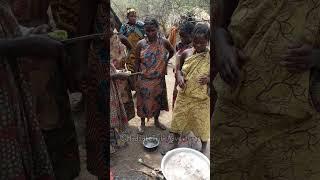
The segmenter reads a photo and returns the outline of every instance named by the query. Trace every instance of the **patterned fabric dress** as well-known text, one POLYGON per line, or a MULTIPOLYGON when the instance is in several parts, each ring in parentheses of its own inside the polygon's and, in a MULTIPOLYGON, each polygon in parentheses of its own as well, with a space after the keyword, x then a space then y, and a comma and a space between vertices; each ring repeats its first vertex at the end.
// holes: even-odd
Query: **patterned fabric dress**
POLYGON ((209 52, 204 52, 202 53, 195 54, 186 59, 184 64, 182 68, 182 72, 186 81, 186 86, 184 90, 179 91, 177 98, 175 107, 173 110, 173 118, 170 131, 174 133, 187 133, 191 131, 198 137, 203 141, 207 141, 210 137, 210 98, 208 94, 208 85, 200 85, 198 82, 199 77, 205 75, 209 75, 210 71, 210 61, 209 52))
MULTIPOLYGON (((87 128, 86 133, 87 166, 88 171, 93 174, 100 177, 109 177, 109 162, 108 158, 109 154, 109 117, 108 112, 109 108, 109 76, 110 72, 109 67, 110 63, 108 55, 107 46, 109 43, 109 39, 105 40, 101 38, 96 40, 92 41, 89 53, 88 65, 89 73, 88 71, 87 88, 85 92, 87 128)), ((94 33, 102 33, 109 29, 107 22, 108 22, 107 12, 108 2, 104 0, 99 3, 96 17, 94 25, 94 33)))
MULTIPOLYGON (((110 39, 110 50, 111 60, 117 70, 124 70, 125 68, 126 53, 125 51, 126 47, 122 44, 118 35, 114 34, 110 39)), ((116 85, 125 108, 128 120, 129 120, 135 117, 135 109, 132 95, 128 80, 122 80, 118 79, 116 80, 115 81, 116 85)), ((117 33, 116 30, 115 33, 117 33)))
POLYGON ((129 58, 127 62, 126 63, 129 71, 134 72, 135 60, 135 51, 137 43, 142 39, 143 39, 145 34, 144 29, 144 25, 142 22, 138 21, 135 25, 130 25, 127 23, 122 25, 120 29, 120 33, 127 37, 132 46, 132 48, 130 52, 129 53, 129 58))
MULTIPOLYGON (((21 61, 14 59, 9 59, 6 57, 0 57, 0 72, 1 76, 0 87, 0 160, 0 180, 23 180, 27 179, 38 180, 49 180, 54 179, 53 171, 48 153, 47 154, 46 145, 39 126, 34 109, 34 105, 32 101, 31 88, 26 74, 21 69, 21 61)), ((10 9, 8 1, 4 0, 0 0, 0 38, 3 39, 13 38, 20 35, 18 31, 18 24, 10 9)))
MULTIPOLYGON (((123 146, 125 142, 120 138, 121 133, 123 133, 126 129, 128 125, 128 120, 123 102, 122 101, 121 94, 119 90, 118 84, 113 80, 111 80, 110 83, 110 136, 111 150, 109 151, 113 153, 115 149, 119 146, 123 146)), ((110 66, 110 75, 112 75, 116 73, 116 69, 112 63, 110 66)))
MULTIPOLYGON (((136 61, 135 55, 137 43, 142 39, 144 38, 145 34, 144 30, 144 26, 143 22, 137 21, 135 25, 130 25, 127 23, 122 25, 120 29, 120 33, 127 37, 132 46, 132 48, 129 52, 129 56, 125 64, 130 72, 135 72, 135 59, 136 61)), ((129 76, 129 81, 130 89, 133 90, 137 90, 135 89, 136 87, 136 77, 134 76, 130 77, 129 76)))
POLYGON ((214 167, 212 173, 215 180, 278 180, 282 179, 299 180, 320 180, 320 119, 319 114, 316 110, 310 96, 311 76, 311 70, 300 73, 291 73, 279 64, 290 43, 297 42, 309 44, 315 48, 320 48, 320 20, 319 16, 320 8, 320 1, 302 0, 281 0, 277 1, 269 0, 240 0, 231 20, 229 30, 236 46, 244 51, 248 59, 241 69, 240 84, 236 89, 231 90, 229 86, 223 82, 219 74, 214 81, 214 86, 218 96, 214 113, 213 126, 213 142, 211 156, 214 167))
POLYGON ((137 86, 138 86, 137 95, 137 113, 139 117, 144 118, 150 118, 155 116, 160 110, 164 110, 168 111, 168 107, 167 94, 164 93, 166 89, 165 74, 167 62, 167 51, 164 46, 162 38, 157 38, 159 39, 151 44, 146 38, 146 44, 142 48, 140 56, 141 61, 139 69, 143 74, 138 77, 137 86))

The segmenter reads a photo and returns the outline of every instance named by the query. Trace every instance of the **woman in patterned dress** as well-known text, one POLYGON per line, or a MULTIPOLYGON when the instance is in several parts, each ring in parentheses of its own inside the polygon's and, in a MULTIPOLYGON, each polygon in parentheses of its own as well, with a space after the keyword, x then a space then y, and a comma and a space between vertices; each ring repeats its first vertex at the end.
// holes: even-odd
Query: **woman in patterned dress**
MULTIPOLYGON (((112 32, 109 32, 113 34, 110 39, 110 57, 113 64, 117 70, 126 70, 125 66, 125 62, 127 58, 126 48, 127 49, 132 49, 132 45, 131 44, 125 36, 121 34, 118 34, 115 28, 114 28, 112 32)), ((128 120, 134 119, 135 115, 135 109, 132 95, 128 79, 116 79, 115 82, 116 83, 121 96, 120 96, 124 105, 126 112, 128 120)), ((111 11, 110 15, 110 19, 112 27, 112 28, 115 27, 115 17, 111 11)))
MULTIPOLYGON (((137 43, 144 38, 145 35, 144 26, 143 22, 139 21, 137 21, 137 13, 135 9, 131 8, 127 8, 127 17, 128 21, 126 23, 122 24, 120 29, 120 33, 127 37, 132 46, 132 48, 128 50, 129 57, 128 57, 126 62, 125 63, 127 67, 127 69, 133 73, 135 72, 135 63, 136 59, 135 55, 137 43)), ((131 90, 135 91, 135 85, 136 77, 130 77, 129 80, 131 90)))
POLYGON ((132 8, 128 8, 127 11, 127 16, 128 22, 123 24, 122 25, 120 29, 120 33, 127 37, 132 46, 132 47, 129 52, 129 59, 126 63, 127 66, 129 71, 133 72, 136 70, 134 69, 135 63, 135 50, 138 42, 144 38, 145 34, 144 28, 144 24, 140 21, 137 21, 137 14, 136 10, 132 8))
POLYGON ((18 57, 33 56, 57 58, 61 58, 63 49, 62 44, 57 41, 41 36, 20 37, 21 33, 18 28, 18 24, 10 8, 10 0, 0 0, 0 53, 0 73, 1 75, 0 90, 0 160, 1 164, 0 169, 0 179, 9 180, 31 179, 38 180, 51 180, 55 179, 50 159, 47 151, 45 142, 40 129, 34 110, 34 105, 32 101, 31 88, 27 73, 22 70, 24 62, 18 57))
POLYGON ((111 142, 110 147, 110 153, 114 153, 116 150, 116 148, 120 148, 128 144, 120 138, 120 134, 124 132, 128 125, 128 120, 132 119, 135 115, 134 105, 132 97, 131 92, 128 85, 128 79, 129 75, 121 72, 117 72, 117 70, 124 69, 123 61, 126 57, 125 49, 126 49, 125 43, 131 49, 131 45, 125 36, 121 35, 118 35, 114 27, 115 25, 114 17, 112 13, 110 13, 110 34, 112 34, 110 41, 106 42, 110 44, 110 74, 111 78, 110 85, 110 139, 111 142))
POLYGON ((267 0, 236 0, 230 1, 218 0, 215 32, 215 48, 217 69, 219 73, 214 80, 214 87, 217 92, 218 96, 213 116, 213 141, 211 155, 214 164, 212 173, 215 180, 278 180, 283 179, 298 180, 320 180, 320 116, 315 106, 313 86, 319 82, 313 81, 315 71, 319 70, 320 48, 320 20, 319 16, 320 8, 320 1, 298 0, 283 0, 279 1, 267 0))
POLYGON ((156 126, 164 131, 165 128, 159 121, 160 112, 165 106, 168 111, 167 95, 163 96, 165 91, 166 86, 165 81, 165 77, 166 69, 168 61, 174 54, 174 50, 169 41, 159 36, 158 32, 159 30, 159 25, 156 19, 152 18, 146 18, 145 23, 146 38, 138 42, 136 53, 136 64, 135 68, 137 72, 142 72, 142 76, 138 76, 138 80, 136 85, 137 91, 137 113, 141 120, 141 125, 139 128, 139 134, 143 134, 145 126, 145 118, 150 118, 154 117, 156 126))

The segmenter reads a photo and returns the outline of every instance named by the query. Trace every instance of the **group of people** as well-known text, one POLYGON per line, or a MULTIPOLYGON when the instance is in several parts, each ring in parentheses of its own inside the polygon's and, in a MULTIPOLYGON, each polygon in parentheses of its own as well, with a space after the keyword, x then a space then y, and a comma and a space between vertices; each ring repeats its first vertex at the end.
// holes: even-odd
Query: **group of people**
MULTIPOLYGON (((130 8, 127 12, 128 23, 124 23, 119 32, 109 27, 107 11, 108 7, 107 1, 73 0, 53 0, 46 4, 44 0, 36 6, 46 11, 33 16, 36 20, 31 22, 23 11, 28 9, 22 0, 0 0, 0 164, 0 179, 32 179, 41 180, 58 179, 65 180, 73 179, 79 174, 80 164, 77 137, 69 105, 68 92, 83 91, 86 114, 86 136, 87 168, 89 172, 101 179, 109 179, 109 152, 116 152, 118 147, 127 145, 119 137, 125 130, 129 120, 135 116, 135 107, 142 123, 137 132, 143 135, 145 128, 145 119, 154 118, 156 127, 165 129, 164 125, 159 122, 160 110, 168 110, 167 94, 165 76, 169 59, 176 55, 174 102, 173 115, 170 130, 175 136, 172 148, 177 148, 181 134, 191 131, 201 139, 202 145, 201 151, 205 151, 210 132, 209 111, 209 89, 213 87, 217 95, 211 126, 213 137, 210 149, 213 166, 212 176, 216 180, 296 179, 309 180, 318 180, 320 176, 319 167, 320 163, 319 152, 320 147, 319 112, 319 43, 319 1, 303 0, 245 0, 215 1, 214 64, 217 74, 210 85, 209 71, 210 61, 208 46, 210 34, 210 27, 203 23, 184 22, 177 28, 182 42, 177 44, 164 38, 159 33, 159 24, 155 18, 146 18, 143 23, 136 20, 137 16, 136 11, 130 8), (67 31, 71 37, 97 33, 105 33, 110 35, 111 39, 96 39, 65 47, 60 41, 45 36, 53 27, 67 31), (135 91, 137 102, 134 108, 132 91, 135 91), (136 74, 124 73, 123 68, 136 74)), ((111 15, 110 23, 114 22, 111 15)))
MULTIPOLYGON (((168 62, 174 55, 175 50, 170 42, 159 34, 159 22, 154 18, 147 17, 143 23, 136 20, 137 16, 136 11, 130 7, 127 12, 128 22, 123 24, 119 33, 114 29, 114 15, 110 14, 110 27, 107 18, 108 3, 104 1, 96 1, 92 2, 87 0, 71 1, 65 1, 53 0, 35 7, 41 8, 40 14, 28 19, 23 11, 29 10, 23 0, 0 0, 0 56, 1 60, 0 65, 1 78, 0 89, 0 160, 1 164, 0 179, 35 179, 39 180, 50 179, 70 180, 78 176, 80 169, 80 162, 77 137, 70 107, 68 92, 82 91, 85 103, 87 168, 90 173, 102 179, 109 179, 109 152, 115 152, 120 146, 126 146, 126 142, 121 142, 120 133, 124 132, 130 119, 136 116, 132 92, 133 90, 137 99, 137 114, 141 119, 141 125, 137 133, 143 134, 145 127, 145 119, 154 118, 156 127, 165 130, 165 126, 159 122, 160 110, 168 110, 167 93, 165 79, 168 62), (56 29, 64 30, 72 37, 96 33, 104 33, 110 35, 107 39, 102 38, 65 45, 57 40, 46 35, 56 29), (126 72, 131 71, 132 75, 126 72)), ((209 75, 209 52, 208 47, 210 30, 207 24, 196 24, 189 22, 184 22, 179 29, 182 41, 177 47, 179 62, 175 71, 178 89, 171 130, 178 136, 183 132, 191 130, 201 139, 205 148, 210 133, 209 118, 209 97, 208 93, 209 75)), ((29 12, 35 9, 30 7, 29 12)))
POLYGON ((170 41, 160 35, 159 30, 159 24, 156 19, 147 17, 143 22, 136 21, 136 11, 130 7, 127 12, 128 23, 123 25, 120 30, 120 36, 114 29, 110 29, 113 34, 111 38, 111 66, 112 88, 110 93, 111 97, 111 108, 112 142, 111 149, 115 152, 115 146, 126 144, 126 142, 121 142, 120 133, 124 132, 129 120, 135 117, 135 110, 132 99, 131 91, 136 91, 137 105, 137 114, 141 119, 141 124, 138 130, 138 134, 143 134, 145 129, 145 119, 154 118, 155 126, 165 131, 166 127, 159 121, 159 115, 162 110, 169 111, 165 76, 167 72, 167 66, 171 58, 173 57, 176 49, 176 62, 175 75, 176 79, 173 102, 176 105, 173 110, 173 117, 170 130, 175 136, 173 146, 168 149, 178 148, 179 136, 183 133, 192 131, 196 136, 200 138, 203 144, 201 152, 205 151, 210 134, 210 115, 209 110, 210 104, 210 100, 208 92, 210 65, 209 48, 208 50, 210 29, 208 25, 204 23, 195 24, 195 22, 186 20, 178 28, 181 41, 177 44, 171 44, 170 41), (137 74, 133 76, 122 71, 127 69, 137 74), (126 55, 126 48, 129 53, 126 55))

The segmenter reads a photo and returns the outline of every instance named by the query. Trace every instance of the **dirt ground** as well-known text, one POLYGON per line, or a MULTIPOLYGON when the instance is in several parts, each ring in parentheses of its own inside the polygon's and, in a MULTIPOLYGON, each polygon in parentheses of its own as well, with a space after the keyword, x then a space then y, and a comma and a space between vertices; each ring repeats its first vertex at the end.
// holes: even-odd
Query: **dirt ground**
MULTIPOLYGON (((151 173, 151 170, 139 164, 137 159, 141 158, 145 163, 150 165, 155 168, 160 168, 162 157, 163 159, 162 151, 167 149, 172 137, 169 132, 169 130, 162 131, 155 127, 154 126, 154 120, 151 118, 149 122, 145 122, 147 127, 143 136, 137 134, 138 127, 140 124, 140 120, 137 116, 129 122, 128 136, 122 137, 128 139, 129 146, 118 151, 114 154, 111 155, 111 168, 115 175, 115 179, 134 179, 139 180, 148 179, 152 179, 142 173, 142 172, 151 173), (160 145, 155 152, 146 152, 142 144, 143 138, 150 136, 155 136, 160 138, 160 145)), ((80 176, 75 180, 94 180, 97 179, 86 170, 86 157, 84 143, 84 137, 85 121, 83 113, 78 113, 74 115, 79 141, 79 145, 81 160, 81 171, 80 176)), ((170 111, 168 112, 165 111, 161 112, 159 119, 168 129, 170 127, 172 116, 172 94, 175 80, 171 65, 168 69, 168 74, 166 77, 167 88, 170 111)), ((180 147, 189 147, 195 149, 200 150, 201 146, 200 140, 196 138, 191 134, 185 136, 185 139, 180 142, 180 147)), ((210 143, 208 143, 207 152, 205 155, 209 158, 210 143)))

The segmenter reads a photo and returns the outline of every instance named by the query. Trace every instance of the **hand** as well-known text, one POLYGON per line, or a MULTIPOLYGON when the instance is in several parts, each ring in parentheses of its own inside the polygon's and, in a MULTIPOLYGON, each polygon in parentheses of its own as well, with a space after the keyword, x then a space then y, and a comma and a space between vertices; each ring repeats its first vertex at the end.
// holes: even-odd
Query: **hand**
POLYGON ((177 77, 177 82, 179 86, 183 89, 185 88, 185 82, 184 77, 180 74, 178 74, 177 77))
POLYGON ((230 45, 224 32, 221 33, 217 32, 216 37, 216 56, 217 58, 215 59, 216 63, 217 69, 219 72, 222 79, 228 84, 232 87, 236 87, 239 84, 240 78, 239 79, 240 73, 240 69, 243 63, 247 58, 242 51, 231 45, 230 45))
POLYGON ((313 50, 312 46, 311 46, 307 44, 293 43, 294 44, 290 44, 284 56, 284 60, 280 62, 280 66, 281 65, 287 68, 289 72, 293 73, 297 73, 306 71, 308 70, 315 65, 316 62, 319 58, 313 50))
POLYGON ((200 77, 198 81, 200 84, 201 85, 207 85, 209 83, 210 79, 208 75, 204 75, 200 77))
POLYGON ((42 25, 36 27, 30 32, 33 34, 44 34, 50 32, 51 28, 50 26, 46 24, 42 24, 42 25))
POLYGON ((125 79, 129 77, 129 74, 127 73, 121 72, 117 72, 119 73, 116 73, 112 76, 115 78, 121 79, 125 79))

